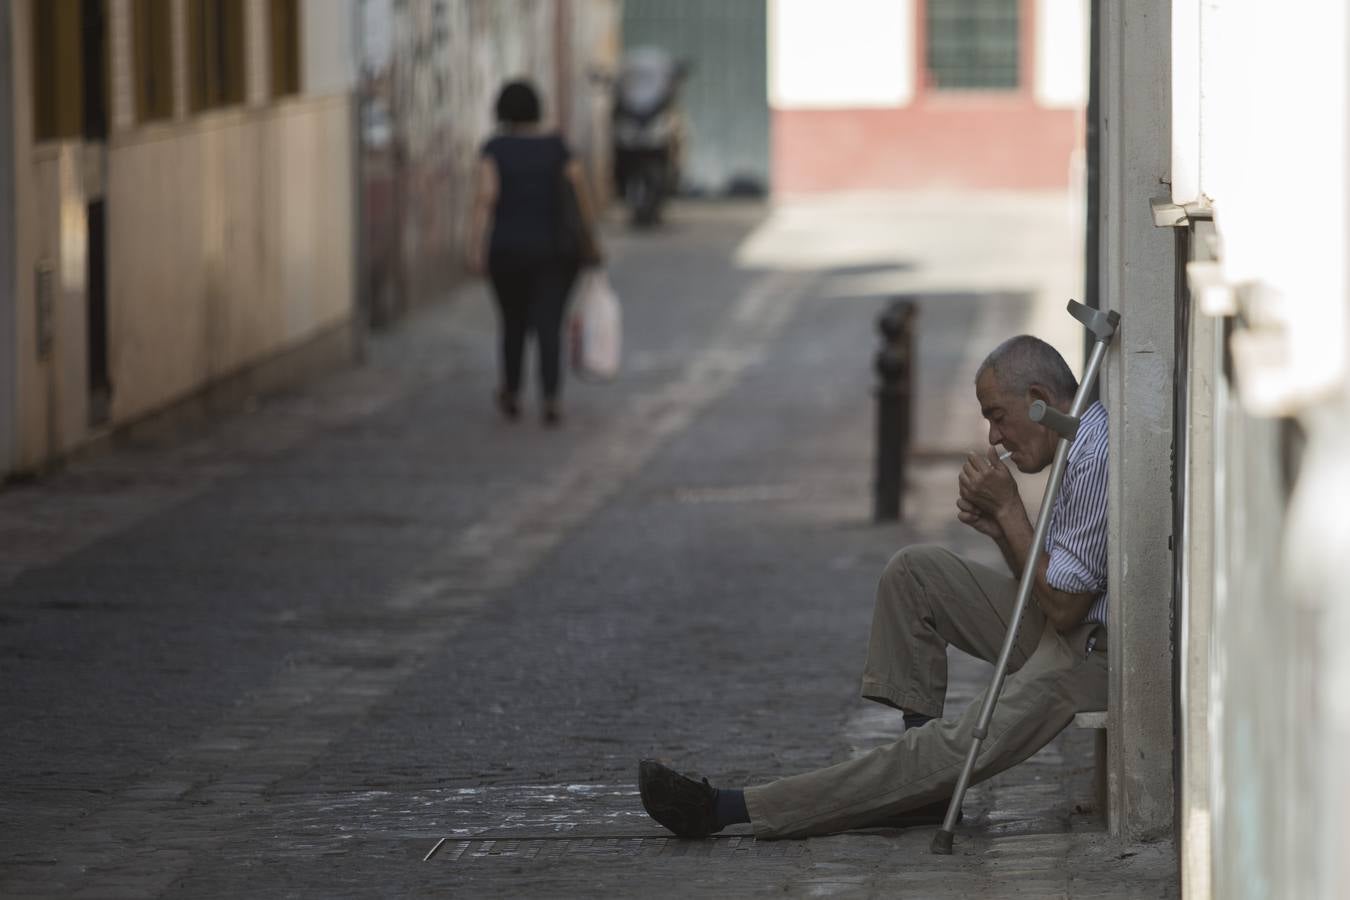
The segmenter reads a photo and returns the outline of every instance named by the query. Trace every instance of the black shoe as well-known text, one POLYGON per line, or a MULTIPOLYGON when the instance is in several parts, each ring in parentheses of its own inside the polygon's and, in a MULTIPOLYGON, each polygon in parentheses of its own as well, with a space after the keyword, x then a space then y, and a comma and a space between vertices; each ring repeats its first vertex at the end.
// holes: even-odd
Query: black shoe
POLYGON ((642 760, 639 769, 639 789, 644 808, 654 820, 681 838, 703 838, 721 830, 716 821, 715 808, 715 791, 704 778, 701 783, 688 778, 653 760, 642 760))
POLYGON ((509 421, 516 421, 520 415, 520 410, 518 401, 515 395, 503 389, 497 391, 494 397, 497 406, 501 414, 509 421))
MULTIPOLYGON (((886 817, 866 826, 872 828, 888 828, 899 829, 924 826, 941 825, 944 820, 950 800, 941 800, 886 817)), ((958 810, 957 821, 958 825, 963 819, 963 810, 958 810)))

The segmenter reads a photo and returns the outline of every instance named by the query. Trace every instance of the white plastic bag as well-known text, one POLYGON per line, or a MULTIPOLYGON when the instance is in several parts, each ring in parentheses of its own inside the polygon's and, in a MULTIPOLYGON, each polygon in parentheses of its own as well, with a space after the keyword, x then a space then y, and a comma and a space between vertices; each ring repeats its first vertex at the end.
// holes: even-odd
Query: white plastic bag
POLYGON ((622 314, 618 298, 603 267, 595 267, 582 270, 575 288, 570 328, 573 369, 584 379, 611 379, 617 374, 620 362, 622 335, 622 314))

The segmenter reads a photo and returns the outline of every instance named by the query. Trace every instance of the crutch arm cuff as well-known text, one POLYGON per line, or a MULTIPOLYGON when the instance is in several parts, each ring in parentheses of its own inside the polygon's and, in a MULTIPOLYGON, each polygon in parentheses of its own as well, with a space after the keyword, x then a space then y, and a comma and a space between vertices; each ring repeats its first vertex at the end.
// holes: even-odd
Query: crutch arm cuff
POLYGON ((1081 418, 1062 413, 1046 404, 1041 400, 1036 400, 1031 405, 1029 411, 1029 417, 1033 422, 1037 422, 1053 430, 1070 442, 1075 439, 1081 418))

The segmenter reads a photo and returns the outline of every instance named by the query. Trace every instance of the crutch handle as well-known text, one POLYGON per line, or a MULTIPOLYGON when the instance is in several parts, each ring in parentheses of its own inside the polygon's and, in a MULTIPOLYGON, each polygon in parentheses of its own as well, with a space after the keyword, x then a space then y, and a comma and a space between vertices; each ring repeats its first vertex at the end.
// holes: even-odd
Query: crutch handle
POLYGON ((1036 400, 1030 406, 1029 417, 1033 422, 1037 422, 1053 430, 1059 434, 1067 441, 1071 442, 1076 438, 1076 434, 1080 424, 1080 418, 1066 414, 1046 405, 1043 400, 1036 400))
POLYGON ((1097 341, 1105 343, 1111 339, 1118 325, 1120 317, 1116 311, 1103 312, 1070 299, 1067 306, 1069 313, 1089 330, 1097 341))

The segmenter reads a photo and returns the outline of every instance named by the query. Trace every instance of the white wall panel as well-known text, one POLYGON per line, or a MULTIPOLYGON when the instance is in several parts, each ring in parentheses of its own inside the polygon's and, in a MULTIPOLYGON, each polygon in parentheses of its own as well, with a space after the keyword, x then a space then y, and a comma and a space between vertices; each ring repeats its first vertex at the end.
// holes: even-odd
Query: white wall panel
POLYGON ((1035 96, 1040 105, 1053 108, 1084 108, 1087 102, 1089 21, 1088 0, 1037 0, 1035 28, 1035 96))
POLYGON ((1345 4, 1292 0, 1278 5, 1225 3, 1201 8, 1208 21, 1202 51, 1207 72, 1200 188, 1213 199, 1223 243, 1225 276, 1230 283, 1244 288, 1256 329, 1236 346, 1244 404, 1256 413, 1289 412, 1341 386, 1350 365, 1344 252, 1350 238, 1346 211, 1347 105, 1347 12, 1345 4))
POLYGON ((910 102, 914 95, 914 0, 837 0, 827 3, 816 0, 770 0, 769 100, 775 108, 851 108, 900 107, 910 102))
POLYGON ((1200 164, 1201 67, 1200 12, 1201 0, 1172 0, 1172 95, 1171 99, 1172 131, 1172 201, 1180 206, 1200 200, 1199 168, 1200 164))

